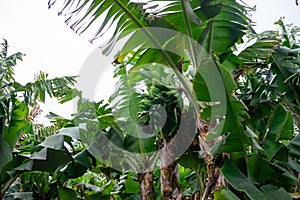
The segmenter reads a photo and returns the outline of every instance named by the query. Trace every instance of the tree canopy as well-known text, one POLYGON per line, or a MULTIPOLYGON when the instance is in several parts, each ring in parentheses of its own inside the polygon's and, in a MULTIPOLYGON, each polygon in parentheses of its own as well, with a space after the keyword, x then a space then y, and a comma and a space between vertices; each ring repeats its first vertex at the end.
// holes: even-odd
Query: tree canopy
MULTIPOLYGON (((300 79, 299 28, 285 23, 281 18, 276 22, 279 30, 259 33, 254 31, 250 15, 253 9, 242 1, 214 0, 147 1, 113 0, 91 1, 65 0, 59 13, 67 17, 66 21, 77 33, 83 33, 93 25, 97 24, 98 28, 91 41, 96 40, 106 33, 113 33, 100 52, 108 56, 126 37, 126 41, 111 61, 115 70, 114 75, 118 80, 117 89, 108 102, 93 102, 83 97, 81 92, 74 88, 75 77, 65 77, 48 80, 46 73, 40 73, 34 82, 23 86, 13 79, 13 67, 23 54, 7 55, 7 42, 2 43, 0 87, 2 91, 0 101, 0 153, 5 156, 0 156, 0 198, 39 199, 140 199, 144 200, 161 199, 295 199, 299 198, 299 161, 300 79), (59 99, 62 103, 76 98, 77 110, 69 120, 50 112, 48 116, 53 125, 48 127, 34 126, 30 117, 35 112, 29 112, 30 108, 34 108, 37 102, 45 100, 45 93, 59 99), (22 134, 27 134, 27 138, 20 140, 22 134)), ((95 72, 88 71, 83 76, 87 79, 95 72)), ((49 7, 56 3, 49 0, 49 7)), ((87 84, 88 89, 95 86, 87 84)))

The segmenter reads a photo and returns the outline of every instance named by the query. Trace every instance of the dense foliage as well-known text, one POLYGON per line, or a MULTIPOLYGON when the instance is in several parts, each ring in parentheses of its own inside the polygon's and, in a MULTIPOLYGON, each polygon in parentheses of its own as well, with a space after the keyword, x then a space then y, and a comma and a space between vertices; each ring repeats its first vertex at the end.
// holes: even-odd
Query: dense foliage
POLYGON ((0 198, 39 199, 213 199, 286 199, 299 198, 300 146, 299 130, 300 108, 300 77, 299 28, 286 24, 279 18, 277 31, 268 31, 258 34, 253 29, 249 15, 252 10, 242 2, 222 0, 216 1, 172 0, 167 2, 155 1, 131 1, 127 0, 79 1, 66 0, 60 14, 70 15, 67 21, 77 32, 83 32, 93 24, 101 23, 93 41, 109 30, 118 36, 108 40, 104 54, 126 35, 131 37, 113 62, 118 83, 117 89, 106 105, 102 102, 92 102, 82 97, 81 93, 70 86, 74 83, 74 77, 66 77, 48 80, 44 73, 38 74, 36 81, 23 86, 13 79, 12 68, 21 54, 6 57, 7 43, 2 43, 1 66, 0 133, 0 181, 1 187, 0 198), (33 108, 38 101, 44 101, 45 93, 58 98, 62 103, 77 96, 77 113, 73 114, 72 119, 66 119, 52 113, 47 116, 54 123, 52 127, 34 127, 28 116, 29 108, 33 108), (189 146, 177 155, 178 147, 186 142, 189 146), (20 135, 26 133, 30 135, 20 142, 20 135), (157 28, 167 29, 165 36, 157 28))

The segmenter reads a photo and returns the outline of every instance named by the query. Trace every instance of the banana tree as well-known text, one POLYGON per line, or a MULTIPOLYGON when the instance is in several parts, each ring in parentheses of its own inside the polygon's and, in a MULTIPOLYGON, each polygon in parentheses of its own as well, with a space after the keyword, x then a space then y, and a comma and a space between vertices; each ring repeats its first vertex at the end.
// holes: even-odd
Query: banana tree
MULTIPOLYGON (((282 49, 287 49, 287 44, 291 42, 297 47, 297 28, 292 28, 295 32, 290 34, 285 30, 277 32, 273 31, 268 31, 261 34, 249 36, 253 39, 251 44, 246 48, 237 56, 232 55, 226 56, 222 63, 230 66, 236 80, 238 87, 237 96, 244 102, 248 109, 249 118, 245 121, 247 137, 252 140, 253 149, 248 155, 248 164, 241 168, 240 163, 235 164, 241 169, 248 170, 248 179, 254 181, 266 195, 266 198, 282 198, 289 199, 295 195, 295 191, 297 195, 297 185, 299 181, 296 174, 299 173, 299 163, 297 154, 294 150, 297 146, 298 131, 297 127, 298 121, 297 113, 293 109, 297 110, 297 106, 291 107, 298 97, 297 93, 288 92, 292 86, 288 85, 296 83, 283 79, 281 72, 292 77, 291 78, 297 77, 297 59, 293 59, 293 64, 288 68, 294 70, 293 73, 283 66, 290 63, 291 57, 281 55, 282 49), (267 171, 273 177, 272 181, 262 174, 267 171), (291 102, 287 102, 286 95, 289 95, 291 102), (279 182, 288 182, 285 187, 279 182), (277 190, 276 195, 272 193, 273 190, 277 190), (290 174, 289 179, 285 174, 290 174), (283 69, 279 72, 278 68, 283 69), (282 169, 279 165, 284 166, 282 169), (295 164, 295 168, 291 166, 295 164)), ((228 171, 222 167, 223 175, 228 179, 228 171)), ((233 187, 239 187, 235 185, 228 180, 233 187)), ((285 28, 280 19, 279 24, 285 28)), ((297 89, 294 85, 292 90, 297 89)), ((230 164, 232 168, 235 165, 230 164)), ((290 56, 298 57, 291 54, 290 56)))
MULTIPOLYGON (((192 195, 200 191, 200 199, 207 199, 213 196, 217 199, 232 199, 239 198, 263 199, 272 198, 275 192, 287 199, 289 187, 282 188, 280 184, 260 177, 256 172, 273 171, 278 179, 283 176, 287 178, 290 185, 297 184, 294 174, 298 169, 298 163, 295 149, 298 141, 297 137, 293 138, 293 122, 285 107, 278 99, 282 98, 295 113, 298 108, 297 92, 293 86, 298 83, 297 67, 292 69, 287 73, 282 70, 284 65, 297 65, 295 59, 298 55, 297 51, 285 51, 281 58, 281 50, 273 51, 280 43, 279 39, 256 35, 251 26, 251 21, 248 15, 251 9, 241 1, 192 1, 183 0, 162 2, 158 1, 124 1, 116 0, 92 1, 68 0, 63 3, 63 8, 59 13, 69 17, 66 21, 77 32, 82 33, 98 22, 101 24, 91 42, 100 37, 109 31, 113 31, 114 36, 106 43, 104 53, 108 53, 117 40, 121 39, 130 34, 130 38, 114 62, 118 66, 122 67, 117 74, 125 74, 129 76, 149 63, 162 64, 173 70, 173 78, 177 81, 177 85, 183 88, 195 114, 194 130, 189 131, 191 135, 198 134, 185 156, 177 159, 179 163, 193 170, 198 186, 198 190, 194 190, 192 195), (259 77, 247 73, 249 70, 259 75, 258 70, 268 69, 271 63, 273 72, 279 75, 274 79, 279 86, 279 96, 270 96, 262 82, 267 75, 259 77), (253 123, 258 111, 253 109, 254 102, 258 97, 259 103, 266 101, 270 109, 263 116, 259 116, 259 124, 253 123), (236 50, 236 45, 243 42, 245 33, 249 36, 254 36, 257 41, 239 54, 236 50), (184 37, 155 31, 158 27, 175 31, 188 36, 187 42, 182 42, 184 37), (204 176, 206 180, 204 186, 199 173, 203 168, 206 172, 204 176), (218 85, 212 88, 221 95, 213 96, 210 90, 212 85, 218 85), (193 164, 186 162, 185 157, 198 162, 193 164), (193 152, 194 144, 198 145, 198 154, 193 152), (215 65, 219 76, 211 72, 215 65), (295 56, 286 63, 286 56, 295 56), (201 44, 201 50, 197 49, 195 43, 201 44), (283 145, 285 139, 290 145, 283 145), (141 27, 141 33, 135 30, 141 27), (197 166, 204 163, 204 168, 197 166), (221 112, 225 106, 226 113, 221 112), (283 86, 286 81, 289 87, 283 86), (172 40, 178 44, 173 46, 172 40), (250 94, 244 93, 250 89, 250 94), (280 125, 276 123, 283 120, 280 125), (283 155, 276 154, 280 151, 283 155), (248 99, 243 98, 248 95, 248 99), (247 103, 251 100, 252 104, 247 103), (249 83, 254 85, 245 85, 249 83)), ((127 112, 129 118, 134 113, 133 122, 137 123, 139 118, 137 112, 143 113, 139 106, 141 96, 136 91, 132 92, 127 80, 120 83, 130 92, 129 101, 122 102, 124 108, 126 103, 131 102, 127 107, 134 108, 135 112, 127 112)), ((142 199, 153 199, 152 174, 147 172, 139 177, 142 199)), ((162 196, 166 199, 177 199, 181 197, 179 183, 175 181, 161 188, 162 196), (173 191, 179 195, 173 196, 173 191)), ((143 151, 144 146, 133 143, 134 139, 125 134, 130 130, 123 130, 126 140, 122 140, 122 133, 120 144, 134 144, 133 151, 143 151)), ((173 175, 178 174, 178 168, 172 166, 167 170, 173 175)), ((156 138, 155 142, 160 144, 159 139, 166 140, 173 138, 171 130, 171 138, 166 137, 156 138)), ((167 160, 168 154, 161 154, 160 161, 167 160)), ((49 0, 49 7, 54 3, 49 0)), ((175 180, 182 180, 176 176, 175 180)), ((163 177, 160 184, 164 183, 163 177)), ((144 123, 148 125, 147 119, 144 123)))
POLYGON ((54 97, 63 102, 67 101, 72 93, 72 88, 75 82, 75 77, 70 76, 61 78, 47 79, 47 74, 42 72, 36 75, 34 82, 23 85, 14 80, 14 68, 18 60, 22 60, 23 54, 19 53, 11 55, 7 55, 8 47, 7 42, 5 39, 0 45, 1 49, 0 54, 0 86, 1 90, 0 99, 0 152, 1 155, 0 162, 0 183, 1 187, 0 194, 0 198, 4 198, 5 194, 20 173, 21 172, 15 169, 27 158, 20 155, 18 148, 20 148, 20 143, 19 139, 22 134, 34 134, 32 119, 36 114, 33 113, 28 111, 39 103, 37 102, 44 102, 46 92, 50 97, 54 97))

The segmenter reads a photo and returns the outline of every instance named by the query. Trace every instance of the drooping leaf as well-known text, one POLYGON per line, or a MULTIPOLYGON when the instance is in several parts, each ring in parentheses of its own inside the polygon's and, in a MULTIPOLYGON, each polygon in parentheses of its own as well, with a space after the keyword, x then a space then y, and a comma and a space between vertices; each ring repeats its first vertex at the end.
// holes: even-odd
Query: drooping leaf
POLYGON ((35 171, 33 170, 49 172, 53 172, 61 165, 66 164, 72 160, 72 157, 66 151, 56 150, 49 148, 45 148, 40 151, 32 155, 32 156, 28 162, 24 164, 17 168, 19 170, 30 170, 35 171))
POLYGON ((275 111, 271 121, 270 123, 269 130, 267 134, 267 139, 277 142, 278 140, 283 139, 288 140, 292 138, 293 134, 293 129, 294 129, 293 125, 293 121, 292 116, 283 106, 279 105, 275 111))
POLYGON ((4 139, 0 137, 0 156, 1 154, 0 159, 0 172, 1 172, 3 167, 12 159, 12 152, 10 147, 4 139))
POLYGON ((281 187, 282 188, 279 188, 273 185, 269 184, 267 185, 263 185, 261 188, 267 195, 269 199, 283 199, 290 200, 292 199, 289 194, 285 189, 281 187))
MULTIPOLYGON (((246 147, 249 139, 245 135, 243 122, 248 118, 247 108, 243 102, 241 101, 233 94, 237 87, 229 71, 224 68, 221 64, 219 67, 221 74, 223 80, 225 84, 225 100, 218 106, 222 106, 223 110, 225 108, 226 112, 225 121, 220 123, 216 126, 215 130, 218 130, 217 135, 225 134, 226 133, 230 133, 226 137, 226 142, 221 144, 224 146, 214 146, 219 148, 214 148, 214 151, 220 148, 222 152, 239 152, 243 155, 247 154, 246 153, 246 147)), ((216 137, 215 133, 213 132, 208 135, 208 139, 212 140, 211 139, 216 137)), ((218 144, 221 145, 220 141, 218 144)))
POLYGON ((63 150, 65 149, 64 144, 64 136, 62 135, 53 135, 51 136, 46 138, 46 140, 41 143, 42 146, 50 148, 57 150, 63 150))
MULTIPOLYGON (((235 43, 241 40, 249 23, 249 19, 244 15, 241 6, 239 6, 237 2, 233 1, 230 2, 226 1, 222 1, 221 8, 220 12, 215 16, 213 18, 209 19, 206 26, 203 30, 198 40, 205 50, 209 52, 212 50, 218 54, 220 54, 230 50, 230 48, 234 46, 235 43)), ((215 4, 210 4, 204 6, 210 6, 215 4)), ((218 5, 218 1, 215 5, 218 5)))
MULTIPOLYGON (((78 127, 71 127, 67 128, 63 128, 58 131, 57 135, 69 136, 69 137, 79 140, 80 138, 80 128, 78 127)), ((60 136, 57 137, 60 138, 60 136)), ((59 138, 58 140, 60 141, 59 138)))
POLYGON ((297 184, 299 182, 298 178, 291 169, 290 169, 281 162, 275 161, 277 162, 271 163, 270 164, 270 165, 279 171, 282 175, 281 179, 285 179, 286 182, 291 185, 297 184))
POLYGON ((249 176, 253 182, 258 182, 256 183, 264 184, 271 181, 275 180, 279 178, 281 173, 273 169, 270 165, 268 161, 267 162, 263 155, 260 155, 254 154, 248 159, 249 176))
POLYGON ((194 11, 199 18, 203 21, 206 21, 214 17, 220 13, 222 8, 222 6, 219 2, 218 4, 212 5, 203 6, 199 8, 194 11))
POLYGON ((239 57, 248 61, 249 62, 256 62, 259 58, 261 61, 265 61, 266 62, 271 56, 271 55, 274 51, 275 47, 279 45, 279 41, 278 40, 277 41, 275 36, 273 37, 269 34, 265 36, 265 34, 263 33, 259 35, 258 34, 255 42, 255 43, 249 46, 245 49, 239 54, 239 57))
POLYGON ((17 101, 16 100, 14 106, 12 109, 10 122, 8 126, 8 130, 4 133, 4 138, 11 148, 12 149, 14 148, 23 130, 28 124, 28 123, 26 120, 26 118, 28 114, 28 107, 25 103, 17 101))
POLYGON ((231 161, 226 161, 223 166, 222 165, 221 171, 223 175, 230 185, 236 189, 236 190, 245 192, 250 199, 255 200, 266 199, 266 198, 265 194, 256 187, 231 161))
POLYGON ((10 146, 12 150, 15 146, 21 134, 24 129, 28 124, 28 122, 24 120, 11 120, 9 125, 8 130, 4 135, 4 138, 10 146))
POLYGON ((89 154, 87 150, 84 150, 79 153, 78 153, 74 156, 73 157, 74 162, 69 162, 64 168, 60 169, 60 171, 65 179, 70 179, 79 177, 83 175, 87 172, 88 169, 91 169, 91 163, 89 154))
POLYGON ((293 157, 298 158, 296 159, 300 159, 300 134, 297 134, 289 143, 287 147, 289 150, 289 154, 293 157))
POLYGON ((192 21, 196 24, 200 26, 202 25, 202 21, 201 20, 195 13, 191 5, 189 0, 184 0, 182 1, 184 5, 183 4, 183 9, 184 9, 186 13, 187 11, 187 15, 190 19, 192 21))
POLYGON ((270 140, 265 140, 264 143, 263 147, 267 156, 267 157, 269 161, 273 159, 276 155, 278 153, 282 150, 283 150, 283 146, 280 144, 270 140))
POLYGON ((11 115, 12 120, 23 120, 27 117, 29 109, 27 105, 26 104, 22 102, 16 101, 16 104, 15 104, 11 114, 12 116, 11 115))

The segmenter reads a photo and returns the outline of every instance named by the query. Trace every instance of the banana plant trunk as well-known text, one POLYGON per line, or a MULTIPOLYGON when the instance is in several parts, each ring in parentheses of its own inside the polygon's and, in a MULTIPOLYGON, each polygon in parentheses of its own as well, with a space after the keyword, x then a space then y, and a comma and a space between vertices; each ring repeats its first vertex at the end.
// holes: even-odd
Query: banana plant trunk
POLYGON ((138 174, 138 178, 140 186, 140 188, 141 200, 155 200, 155 192, 153 186, 153 172, 146 172, 144 173, 140 173, 138 174))
POLYGON ((168 147, 166 139, 161 139, 161 144, 162 146, 160 154, 160 161, 161 165, 160 176, 161 189, 162 197, 163 200, 178 200, 182 199, 182 193, 180 183, 180 177, 178 169, 178 165, 175 159, 173 151, 169 148, 168 147))
POLYGON ((220 171, 220 169, 226 159, 227 159, 228 155, 224 153, 222 153, 214 157, 214 156, 210 154, 210 149, 218 142, 223 138, 221 137, 217 138, 210 142, 206 142, 206 138, 207 134, 211 128, 211 124, 210 124, 203 120, 201 120, 201 124, 199 138, 199 142, 200 150, 201 148, 206 163, 207 177, 205 188, 205 189, 202 195, 201 200, 205 200, 209 199, 212 194, 213 191, 219 189, 221 186, 226 184, 225 180, 220 171))

